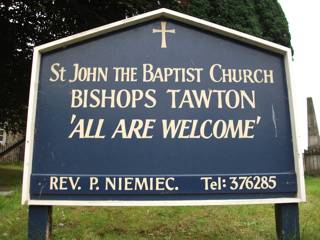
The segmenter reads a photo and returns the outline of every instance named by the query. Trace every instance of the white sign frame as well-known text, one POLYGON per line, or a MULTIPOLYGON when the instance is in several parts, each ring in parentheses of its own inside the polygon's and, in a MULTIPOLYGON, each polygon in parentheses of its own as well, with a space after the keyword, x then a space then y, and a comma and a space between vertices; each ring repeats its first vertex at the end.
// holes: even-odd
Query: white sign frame
POLYGON ((31 77, 29 104, 26 138, 23 180, 22 199, 22 204, 33 205, 53 205, 76 206, 191 206, 214 205, 231 205, 254 204, 272 204, 305 202, 306 200, 303 162, 298 153, 292 91, 291 87, 290 66, 292 60, 291 49, 281 45, 259 38, 219 25, 168 9, 163 8, 157 10, 112 23, 42 45, 34 48, 31 77), (30 180, 31 176, 34 142, 36 110, 41 55, 50 51, 68 46, 94 37, 155 19, 162 17, 172 19, 207 31, 216 33, 238 41, 244 43, 276 53, 280 54, 284 57, 285 69, 288 91, 289 105, 293 147, 294 153, 294 161, 297 179, 297 197, 287 198, 246 199, 214 200, 196 200, 136 201, 84 200, 30 200, 30 180))

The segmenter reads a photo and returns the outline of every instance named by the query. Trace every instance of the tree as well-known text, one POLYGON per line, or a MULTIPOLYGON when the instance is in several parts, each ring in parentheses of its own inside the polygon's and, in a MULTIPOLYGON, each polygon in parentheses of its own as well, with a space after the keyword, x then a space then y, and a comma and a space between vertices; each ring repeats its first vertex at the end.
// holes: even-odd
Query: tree
POLYGON ((82 31, 128 17, 149 11, 164 7, 185 13, 271 41, 290 47, 290 35, 286 18, 277 0, 148 0, 128 0, 118 1, 112 0, 108 1, 96 0, 36 0, 32 1, 12 0, 0 0, 0 44, 1 48, 0 67, 0 79, 1 83, 0 94, 0 127, 4 127, 8 130, 23 132, 25 128, 30 80, 32 55, 33 47, 57 39, 82 31))

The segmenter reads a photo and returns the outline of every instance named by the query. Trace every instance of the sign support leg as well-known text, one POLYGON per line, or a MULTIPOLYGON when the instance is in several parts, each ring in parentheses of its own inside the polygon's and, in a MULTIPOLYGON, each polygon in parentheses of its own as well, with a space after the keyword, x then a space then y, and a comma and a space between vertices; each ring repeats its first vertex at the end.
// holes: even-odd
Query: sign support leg
POLYGON ((51 238, 52 226, 52 206, 31 206, 33 205, 29 206, 29 212, 28 233, 28 239, 31 240, 48 240, 51 238))
POLYGON ((276 225, 277 239, 280 240, 299 240, 300 238, 299 223, 299 211, 298 204, 296 203, 290 203, 286 204, 275 204, 275 211, 276 225))

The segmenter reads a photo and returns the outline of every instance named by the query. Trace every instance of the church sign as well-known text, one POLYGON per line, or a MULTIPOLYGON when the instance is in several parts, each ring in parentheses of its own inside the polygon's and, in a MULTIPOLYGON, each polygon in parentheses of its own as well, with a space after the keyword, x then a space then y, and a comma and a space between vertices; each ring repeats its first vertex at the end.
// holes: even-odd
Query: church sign
POLYGON ((32 205, 102 205, 111 206, 131 205, 195 205, 273 203, 293 203, 304 201, 305 197, 302 162, 298 158, 290 83, 289 64, 291 60, 291 50, 285 47, 211 23, 166 9, 161 9, 104 26, 36 47, 34 53, 28 119, 22 203, 32 205))

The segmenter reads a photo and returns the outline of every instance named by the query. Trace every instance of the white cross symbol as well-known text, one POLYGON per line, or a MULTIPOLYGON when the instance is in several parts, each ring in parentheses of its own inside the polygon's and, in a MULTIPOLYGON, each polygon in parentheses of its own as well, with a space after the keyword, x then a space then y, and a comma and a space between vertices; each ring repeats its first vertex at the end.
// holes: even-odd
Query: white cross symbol
POLYGON ((161 24, 161 29, 154 29, 153 28, 152 33, 161 33, 162 35, 161 44, 161 48, 167 48, 166 39, 166 33, 170 33, 175 34, 175 29, 170 29, 166 30, 166 28, 167 22, 162 21, 161 24))

